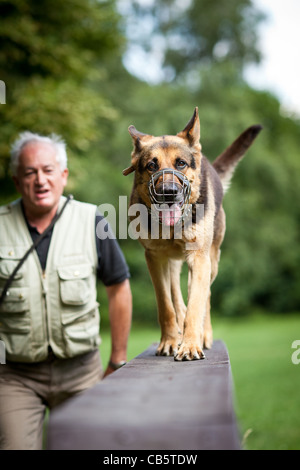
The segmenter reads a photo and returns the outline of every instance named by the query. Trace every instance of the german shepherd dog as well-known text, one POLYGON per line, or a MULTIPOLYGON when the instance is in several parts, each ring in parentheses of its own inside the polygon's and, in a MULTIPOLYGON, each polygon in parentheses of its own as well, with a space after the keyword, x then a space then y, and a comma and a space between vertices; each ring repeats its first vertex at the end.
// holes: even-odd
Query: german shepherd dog
MULTIPOLYGON (((204 358, 203 348, 212 348, 213 338, 210 314, 210 287, 217 275, 220 256, 220 248, 225 232, 225 215, 222 205, 223 196, 228 187, 235 168, 262 128, 259 124, 246 129, 211 165, 201 151, 198 107, 193 116, 183 131, 174 136, 165 135, 157 137, 139 132, 133 125, 128 130, 133 140, 134 148, 132 154, 131 166, 123 171, 124 176, 136 172, 129 205, 140 204, 147 206, 149 213, 139 239, 145 250, 145 256, 156 295, 159 322, 161 329, 161 339, 156 355, 168 356, 173 355, 176 361, 197 360, 204 358), (180 278, 181 268, 184 261, 188 264, 189 271, 188 290, 188 301, 186 306, 181 293, 180 278), (157 219, 159 226, 159 235, 155 239, 151 238, 153 222, 157 219), (168 227, 169 237, 163 237, 163 232, 168 227), (180 236, 175 236, 180 228, 180 236), (203 209, 197 212, 197 206, 203 209)), ((137 217, 131 216, 131 221, 137 217)))

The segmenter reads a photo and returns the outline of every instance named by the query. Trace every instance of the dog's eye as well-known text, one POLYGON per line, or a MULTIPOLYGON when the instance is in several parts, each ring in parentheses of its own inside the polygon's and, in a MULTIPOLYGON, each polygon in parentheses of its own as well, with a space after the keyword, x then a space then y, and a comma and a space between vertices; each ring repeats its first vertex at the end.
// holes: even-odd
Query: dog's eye
POLYGON ((158 166, 157 163, 152 161, 153 162, 149 162, 146 167, 148 170, 154 172, 152 171, 156 171, 158 170, 158 166))
POLYGON ((184 160, 180 159, 179 158, 176 162, 176 167, 179 169, 184 169, 187 165, 187 164, 184 160))

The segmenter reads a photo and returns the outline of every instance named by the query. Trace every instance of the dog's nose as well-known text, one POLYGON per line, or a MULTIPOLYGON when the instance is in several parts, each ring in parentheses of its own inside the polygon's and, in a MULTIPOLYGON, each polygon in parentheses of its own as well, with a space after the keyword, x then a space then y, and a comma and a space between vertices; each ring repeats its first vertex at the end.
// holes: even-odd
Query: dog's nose
POLYGON ((157 197, 158 201, 159 202, 163 203, 164 202, 173 202, 180 191, 177 184, 173 182, 162 182, 157 185, 156 190, 157 197))

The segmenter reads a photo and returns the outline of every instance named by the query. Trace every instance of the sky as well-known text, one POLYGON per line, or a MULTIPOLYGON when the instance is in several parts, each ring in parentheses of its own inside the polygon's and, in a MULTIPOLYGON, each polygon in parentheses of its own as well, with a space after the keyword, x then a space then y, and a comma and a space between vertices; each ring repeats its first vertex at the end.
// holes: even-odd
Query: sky
POLYGON ((259 29, 259 46, 264 58, 258 67, 252 66, 246 70, 245 77, 250 84, 255 88, 268 90, 272 92, 277 96, 281 103, 284 111, 291 112, 300 116, 300 9, 300 0, 253 0, 257 7, 267 13, 269 19, 265 20, 259 29))

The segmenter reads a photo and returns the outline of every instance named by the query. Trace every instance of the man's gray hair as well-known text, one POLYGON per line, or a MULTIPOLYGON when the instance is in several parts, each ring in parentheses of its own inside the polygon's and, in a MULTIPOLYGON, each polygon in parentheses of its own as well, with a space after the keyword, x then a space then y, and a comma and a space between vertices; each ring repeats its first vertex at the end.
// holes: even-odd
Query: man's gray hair
POLYGON ((60 165, 62 171, 67 168, 67 158, 66 145, 63 139, 59 136, 55 134, 51 134, 50 136, 42 136, 38 134, 28 131, 20 133, 18 137, 12 145, 11 148, 11 153, 10 168, 13 175, 16 175, 18 167, 20 155, 24 146, 31 142, 39 142, 51 144, 54 148, 56 152, 56 158, 60 165))

